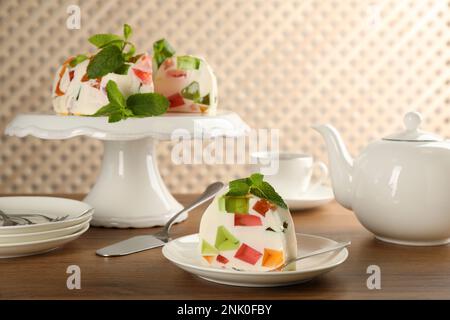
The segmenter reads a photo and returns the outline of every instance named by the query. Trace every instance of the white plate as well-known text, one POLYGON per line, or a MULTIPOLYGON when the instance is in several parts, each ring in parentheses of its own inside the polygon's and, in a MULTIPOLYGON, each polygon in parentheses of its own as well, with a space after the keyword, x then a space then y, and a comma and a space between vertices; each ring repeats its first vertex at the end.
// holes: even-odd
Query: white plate
MULTIPOLYGON (((206 280, 222 284, 237 286, 252 287, 271 287, 289 285, 305 282, 314 278, 331 270, 344 262, 348 255, 347 249, 314 257, 298 262, 296 271, 271 272, 249 272, 205 267, 202 263, 198 250, 199 244, 199 240, 198 233, 173 240, 165 245, 162 250, 163 255, 173 263, 182 269, 206 280)), ((299 256, 337 243, 333 240, 318 236, 303 234, 297 234, 297 240, 299 248, 299 256)))
POLYGON ((0 197, 0 209, 7 213, 13 214, 16 213, 40 213, 55 218, 60 216, 69 215, 69 217, 63 221, 57 222, 45 222, 32 225, 4 226, 0 226, 0 235, 12 234, 33 233, 59 229, 80 224, 90 219, 94 210, 91 206, 83 202, 70 199, 52 197, 19 196, 15 197, 0 197), (86 210, 91 208, 91 212, 80 217, 78 216, 86 210))
POLYGON ((314 208, 328 203, 334 199, 333 189, 329 187, 321 185, 316 187, 312 190, 309 190, 297 198, 293 199, 294 198, 286 198, 284 199, 288 205, 290 210, 304 210, 314 208))
POLYGON ((68 235, 52 239, 46 240, 35 241, 22 243, 0 244, 0 258, 6 258, 19 257, 38 254, 47 252, 55 249, 69 242, 73 241, 89 229, 89 224, 87 224, 85 228, 75 233, 68 235))
POLYGON ((77 232, 83 229, 89 225, 90 219, 89 220, 76 225, 54 230, 45 231, 33 233, 11 234, 0 235, 0 244, 11 244, 15 243, 15 244, 27 242, 37 241, 44 240, 48 240, 72 234, 77 232))

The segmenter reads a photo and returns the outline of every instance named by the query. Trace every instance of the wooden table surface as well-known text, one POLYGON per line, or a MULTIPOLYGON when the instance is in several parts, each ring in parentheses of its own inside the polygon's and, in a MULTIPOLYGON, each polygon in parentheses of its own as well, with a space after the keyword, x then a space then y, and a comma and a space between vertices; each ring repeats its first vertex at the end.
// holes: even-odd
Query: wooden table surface
MULTIPOLYGON (((0 259, 0 299, 152 299, 384 299, 450 299, 450 246, 426 247, 406 247, 383 243, 374 239, 372 235, 359 224, 353 213, 333 202, 320 208, 302 212, 293 212, 297 232, 319 235, 338 240, 352 240, 347 261, 333 271, 305 284, 275 288, 253 288, 235 287, 215 284, 198 278, 176 267, 163 257, 160 248, 124 257, 114 258, 102 258, 95 255, 95 250, 115 242, 137 235, 154 231, 158 229, 116 229, 92 228, 80 238, 62 248, 43 255, 9 259, 0 259), (66 270, 69 265, 78 265, 81 269, 81 290, 68 290, 66 286, 67 277, 66 270), (367 268, 371 265, 378 265, 381 270, 381 290, 368 290, 366 283, 368 277, 367 268)), ((190 214, 189 219, 173 227, 173 236, 177 237, 197 232, 201 215, 205 205, 190 214)), ((193 196, 184 195, 176 197, 183 203, 187 203, 193 196)), ((79 194, 65 197, 81 199, 79 194)))

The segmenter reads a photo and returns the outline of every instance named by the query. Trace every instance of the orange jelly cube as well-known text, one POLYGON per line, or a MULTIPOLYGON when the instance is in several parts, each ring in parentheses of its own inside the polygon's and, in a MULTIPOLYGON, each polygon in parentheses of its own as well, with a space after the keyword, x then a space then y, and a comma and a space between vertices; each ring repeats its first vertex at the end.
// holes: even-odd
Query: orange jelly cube
POLYGON ((265 248, 262 262, 262 266, 266 267, 275 268, 281 265, 284 261, 283 251, 276 250, 270 249, 265 248))
POLYGON ((204 259, 210 264, 213 262, 214 256, 203 256, 204 259))

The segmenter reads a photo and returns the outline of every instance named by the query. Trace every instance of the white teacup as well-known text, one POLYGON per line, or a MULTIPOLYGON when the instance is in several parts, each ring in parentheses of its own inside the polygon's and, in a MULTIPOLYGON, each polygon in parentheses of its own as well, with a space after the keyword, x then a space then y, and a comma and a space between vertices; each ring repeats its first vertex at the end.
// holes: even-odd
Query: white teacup
POLYGON ((265 174, 265 180, 273 186, 282 197, 294 199, 297 198, 307 191, 311 190, 320 185, 328 178, 328 168, 324 163, 319 161, 315 162, 312 156, 301 153, 279 152, 259 152, 252 154, 252 158, 256 161, 260 172, 264 174, 262 168, 272 163, 271 167, 277 167, 273 165, 273 161, 278 161, 278 169, 271 174, 265 174), (313 173, 316 168, 320 171, 317 181, 311 182, 313 173))

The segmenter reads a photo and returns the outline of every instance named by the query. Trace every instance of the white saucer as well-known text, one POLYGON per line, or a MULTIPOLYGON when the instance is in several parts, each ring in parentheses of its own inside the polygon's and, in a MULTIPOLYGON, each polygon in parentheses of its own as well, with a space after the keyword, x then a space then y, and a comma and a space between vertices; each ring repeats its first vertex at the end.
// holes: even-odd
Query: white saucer
MULTIPOLYGON (((194 234, 176 239, 168 243, 163 247, 162 252, 165 257, 180 268, 199 277, 209 281, 227 285, 249 287, 270 287, 290 285, 305 282, 312 279, 333 269, 344 262, 348 256, 348 250, 344 249, 338 252, 324 254, 297 262, 297 271, 269 272, 252 272, 213 268, 206 267, 202 264, 198 250, 199 246, 199 239, 198 234, 194 234)), ((297 234, 297 240, 299 248, 299 256, 337 243, 333 240, 318 236, 303 234, 297 234)))
POLYGON ((284 199, 288 205, 290 210, 304 210, 314 208, 325 204, 333 200, 334 196, 332 188, 327 186, 321 185, 307 191, 303 194, 296 198, 292 198, 286 197, 284 199))
POLYGON ((6 213, 12 214, 23 213, 39 213, 54 218, 69 215, 68 219, 58 222, 48 222, 44 219, 37 221, 32 220, 37 224, 27 225, 5 226, 0 226, 0 235, 34 233, 59 229, 68 227, 83 223, 91 219, 94 210, 91 206, 83 202, 69 199, 54 197, 24 196, 14 196, 12 197, 0 197, 0 208, 6 213), (91 208, 89 213, 82 216, 79 215, 91 208))
POLYGON ((85 228, 89 225, 91 218, 88 220, 76 225, 54 230, 45 231, 32 233, 10 234, 0 235, 0 245, 5 244, 17 244, 21 243, 37 241, 54 239, 60 237, 73 234, 85 228))
POLYGON ((31 255, 39 254, 53 250, 69 242, 73 241, 89 229, 89 223, 83 229, 75 233, 68 235, 46 240, 35 241, 29 242, 16 243, 4 244, 0 244, 0 258, 6 258, 19 257, 31 255))

